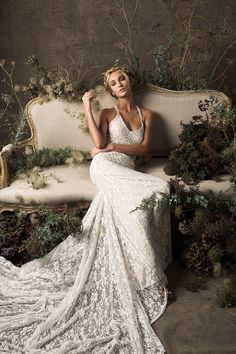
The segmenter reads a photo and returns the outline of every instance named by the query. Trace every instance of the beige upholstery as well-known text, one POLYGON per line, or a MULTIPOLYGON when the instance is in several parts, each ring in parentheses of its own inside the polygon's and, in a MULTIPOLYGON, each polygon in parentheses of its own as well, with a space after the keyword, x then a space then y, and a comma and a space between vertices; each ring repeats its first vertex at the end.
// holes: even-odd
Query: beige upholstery
MULTIPOLYGON (((138 171, 145 173, 155 176, 159 177, 167 181, 171 181, 169 180, 175 176, 169 176, 165 174, 164 168, 167 162, 167 158, 164 158, 156 157, 154 158, 153 158, 147 163, 143 165, 138 167, 138 171)), ((212 180, 208 180, 202 181, 199 183, 199 187, 202 192, 206 192, 210 190, 211 190, 215 193, 219 193, 222 192, 227 193, 231 193, 232 189, 233 188, 231 183, 230 182, 230 176, 228 175, 222 175, 219 179, 219 181, 212 180)))
MULTIPOLYGON (((47 176, 47 186, 38 190, 33 189, 25 180, 19 179, 13 182, 9 187, 5 188, 0 191, 0 204, 26 206, 45 205, 51 206, 60 205, 67 203, 75 203, 78 201, 92 201, 97 191, 97 189, 92 183, 89 176, 89 162, 87 162, 75 167, 66 165, 52 167, 44 170, 43 174, 47 176), (60 182, 58 182, 54 177, 58 178, 60 182)), ((167 161, 167 158, 152 158, 149 162, 137 168, 140 172, 147 173, 151 175, 159 177, 167 181, 169 181, 171 177, 166 175, 163 169, 167 161)), ((231 185, 229 181, 229 176, 223 176, 223 180, 221 182, 211 181, 202 181, 200 184, 200 189, 204 192, 210 189, 216 193, 223 192, 230 192, 231 185)))
MULTIPOLYGON (((208 98, 213 95, 226 104, 230 104, 229 99, 223 93, 215 91, 185 91, 179 92, 163 89, 156 86, 149 85, 144 87, 135 93, 135 98, 137 105, 145 107, 153 111, 154 115, 154 125, 151 149, 153 156, 159 156, 159 158, 154 158, 143 166, 139 166, 139 170, 164 179, 168 181, 171 177, 166 175, 163 169, 166 160, 160 157, 167 157, 171 149, 179 143, 178 136, 181 130, 180 122, 188 123, 193 116, 202 114, 198 108, 198 101, 208 98)), ((91 150, 93 144, 88 131, 84 131, 83 118, 84 113, 82 103, 69 102, 61 99, 57 99, 45 102, 43 98, 36 98, 28 103, 26 110, 32 134, 31 138, 26 141, 22 142, 22 146, 31 145, 36 149, 42 149, 43 147, 56 148, 69 146, 87 152, 91 150)), ((17 180, 7 187, 0 190, 0 211, 7 207, 43 205, 57 205, 84 200, 91 201, 96 193, 96 188, 92 183, 89 176, 89 162, 74 167, 66 165, 46 169, 44 174, 54 173, 62 182, 58 183, 54 178, 48 178, 46 187, 38 190, 33 189, 25 180, 17 180)), ((109 94, 103 91, 93 103, 93 109, 96 119, 101 109, 105 107, 113 107, 117 101, 109 94)), ((226 191, 231 186, 226 175, 226 181, 219 182, 211 181, 205 181, 200 184, 202 190, 212 189, 217 192, 221 190, 226 191)), ((13 148, 9 144, 0 151, 1 172, 2 178, 7 176, 6 165, 13 148)), ((7 186, 6 179, 2 183, 2 187, 7 186)))
POLYGON ((225 102, 226 104, 230 104, 228 97, 220 92, 208 90, 209 91, 175 91, 158 88, 155 86, 149 86, 147 90, 143 89, 136 93, 136 102, 140 105, 146 107, 154 112, 154 131, 152 136, 151 149, 152 154, 156 156, 168 156, 170 150, 179 144, 179 139, 178 137, 181 130, 180 122, 187 123, 190 121, 193 116, 204 114, 199 110, 198 105, 199 100, 209 99, 211 95, 218 98, 220 102, 225 102))
POLYGON ((59 205, 67 203, 75 203, 78 201, 91 201, 95 195, 97 189, 92 183, 89 176, 89 167, 90 163, 87 162, 77 166, 69 166, 67 165, 51 167, 46 169, 42 172, 47 178, 46 180, 47 184, 44 188, 36 190, 31 187, 25 179, 19 179, 13 182, 10 186, 5 188, 0 191, 0 204, 5 203, 8 205, 24 205, 28 206, 41 205, 59 205), (53 178, 57 176, 57 179, 53 178), (56 182, 58 178, 59 182, 56 182))
MULTIPOLYGON (((202 114, 198 108, 198 100, 209 99, 211 93, 221 101, 229 102, 228 98, 223 93, 215 91, 183 91, 179 92, 162 89, 156 86, 148 85, 136 92, 135 99, 138 105, 145 107, 153 111, 154 115, 154 126, 151 145, 152 154, 156 156, 167 156, 172 148, 179 144, 178 136, 181 130, 180 122, 188 123, 193 116, 202 114)), ((37 149, 45 147, 56 148, 70 146, 85 151, 90 151, 93 145, 89 133, 81 129, 81 119, 84 115, 83 104, 67 102, 60 99, 50 101, 42 104, 42 99, 35 99, 28 104, 27 108, 27 112, 34 128, 35 139, 34 143, 37 149)), ((105 107, 113 107, 117 102, 109 93, 105 92, 98 96, 93 105, 93 110, 96 117, 101 109, 105 107)))

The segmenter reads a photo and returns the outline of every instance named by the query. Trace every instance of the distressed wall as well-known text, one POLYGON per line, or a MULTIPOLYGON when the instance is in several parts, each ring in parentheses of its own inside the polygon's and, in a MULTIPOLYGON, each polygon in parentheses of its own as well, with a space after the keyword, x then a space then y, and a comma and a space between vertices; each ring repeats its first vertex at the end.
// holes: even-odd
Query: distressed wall
MULTIPOLYGON (((123 34, 127 37, 127 27, 124 22, 119 8, 114 0, 0 0, 0 58, 4 58, 10 61, 15 60, 17 65, 16 74, 16 80, 20 83, 24 83, 30 72, 29 67, 24 64, 25 60, 29 55, 34 54, 38 57, 42 64, 48 67, 52 67, 58 64, 66 68, 70 73, 72 77, 77 75, 76 67, 84 56, 82 72, 91 66, 95 67, 89 72, 88 77, 92 78, 114 63, 117 57, 124 61, 124 39, 114 30, 113 25, 123 34), (76 62, 74 64, 69 56, 76 62)), ((142 69, 151 67, 153 60, 151 54, 158 45, 166 42, 176 23, 175 13, 171 9, 172 0, 140 0, 133 24, 132 30, 135 50, 140 57, 142 69)), ((225 35, 223 39, 222 47, 236 31, 236 2, 232 0, 205 0, 200 2, 198 12, 193 24, 196 31, 200 31, 204 22, 209 24, 209 30, 219 28, 225 20, 225 35)), ((135 0, 125 1, 126 12, 129 17, 134 9, 135 0)), ((234 89, 235 81, 235 66, 231 67, 232 74, 227 83, 234 89)), ((232 48, 226 53, 231 59, 235 56, 236 49, 232 48)), ((187 3, 192 0, 179 0, 181 4, 187 8, 187 3)), ((178 4, 178 0, 173 2, 178 4)))

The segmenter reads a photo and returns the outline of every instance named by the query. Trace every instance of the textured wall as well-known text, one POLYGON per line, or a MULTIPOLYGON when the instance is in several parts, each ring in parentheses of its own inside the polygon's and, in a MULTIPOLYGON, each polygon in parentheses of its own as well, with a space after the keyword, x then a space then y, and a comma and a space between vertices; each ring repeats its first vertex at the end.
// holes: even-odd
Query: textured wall
MULTIPOLYGON (((85 56, 83 70, 91 65, 99 67, 90 72, 91 77, 100 72, 113 63, 115 59, 123 57, 123 39, 112 27, 112 21, 119 30, 127 35, 127 28, 124 23, 119 9, 114 0, 0 0, 0 57, 16 61, 17 65, 16 79, 22 84, 29 74, 29 69, 24 63, 27 56, 33 54, 39 58, 43 65, 49 66, 62 65, 73 75, 75 75, 74 65, 68 57, 68 51, 78 64, 84 52, 85 56)), ((171 0, 140 0, 138 9, 133 24, 133 31, 135 47, 141 58, 142 68, 149 67, 152 62, 151 54, 154 48, 165 41, 167 37, 171 32, 175 23, 175 19, 171 10, 171 0)), ((205 0, 200 2, 199 17, 195 20, 194 25, 197 31, 202 25, 201 15, 209 22, 209 26, 216 28, 222 23, 223 19, 227 19, 228 23, 224 39, 226 44, 230 34, 236 30, 236 0, 205 0)), ((127 14, 130 15, 136 0, 126 0, 127 14)), ((228 51, 230 57, 234 56, 235 48, 228 51)), ((230 84, 234 85, 233 78, 230 84)))

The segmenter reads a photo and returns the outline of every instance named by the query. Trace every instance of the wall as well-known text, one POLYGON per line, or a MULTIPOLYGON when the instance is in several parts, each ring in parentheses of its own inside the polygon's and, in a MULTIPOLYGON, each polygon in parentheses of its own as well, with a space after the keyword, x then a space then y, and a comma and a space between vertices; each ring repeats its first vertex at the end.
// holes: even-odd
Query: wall
MULTIPOLYGON (((34 54, 39 58, 42 64, 48 67, 54 67, 58 64, 63 66, 70 72, 71 76, 76 78, 77 72, 69 54, 78 66, 84 56, 82 72, 92 66, 87 77, 91 79, 108 67, 119 57, 124 62, 124 40, 115 30, 112 25, 116 26, 119 31, 127 37, 127 27, 123 20, 121 12, 117 4, 121 0, 80 0, 0 0, 0 58, 4 58, 9 61, 15 60, 17 65, 16 74, 16 80, 20 83, 24 83, 30 72, 29 67, 24 64, 26 59, 29 55, 34 54)), ((177 21, 175 17, 178 7, 182 6, 182 16, 192 0, 173 0, 175 7, 174 13, 171 8, 172 0, 139 0, 138 10, 134 18, 132 29, 134 40, 134 46, 141 59, 141 69, 151 67, 153 63, 152 52, 159 44, 165 43, 168 36, 176 25, 177 21)), ((207 24, 209 31, 218 31, 225 18, 227 22, 223 38, 222 51, 236 30, 236 2, 232 0, 205 0, 200 2, 196 17, 193 23, 193 30, 201 36, 201 28, 207 24)), ((135 0, 126 0, 126 13, 130 17, 135 5, 135 0)), ((227 82, 234 90, 235 85, 234 75, 230 75, 227 82)), ((235 55, 236 48, 232 47, 226 54, 232 59, 235 55)), ((234 73, 235 66, 232 66, 232 73, 234 73)), ((210 63, 206 59, 206 66, 210 63)), ((201 42, 206 39, 200 38, 201 42)))

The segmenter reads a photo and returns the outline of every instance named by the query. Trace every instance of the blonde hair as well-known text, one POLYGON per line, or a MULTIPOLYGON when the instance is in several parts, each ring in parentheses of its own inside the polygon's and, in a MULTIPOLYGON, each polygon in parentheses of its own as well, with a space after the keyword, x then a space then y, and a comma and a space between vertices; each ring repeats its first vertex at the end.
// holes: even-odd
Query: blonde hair
POLYGON ((105 89, 113 95, 112 92, 111 88, 109 84, 109 80, 111 73, 112 73, 119 70, 122 71, 127 80, 128 78, 131 84, 132 89, 133 88, 135 79, 133 73, 123 66, 117 65, 115 66, 114 66, 104 72, 104 83, 105 89))

